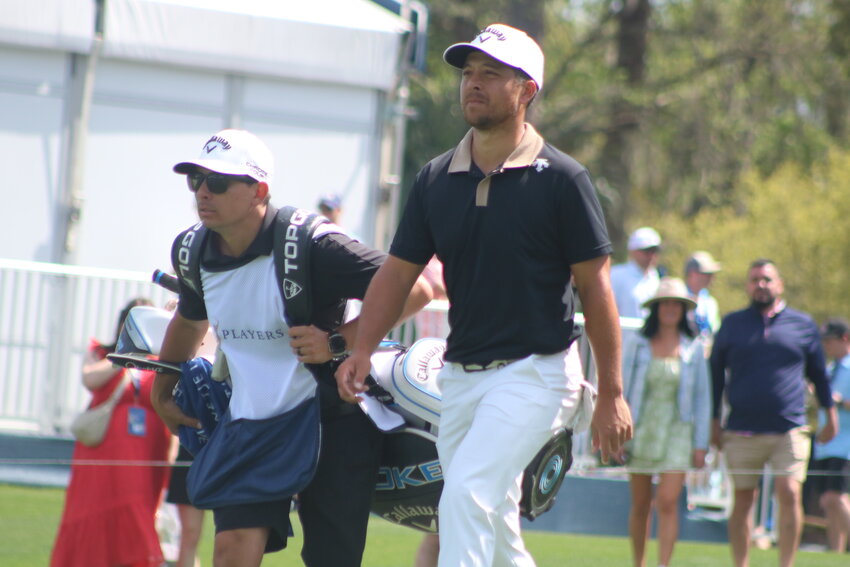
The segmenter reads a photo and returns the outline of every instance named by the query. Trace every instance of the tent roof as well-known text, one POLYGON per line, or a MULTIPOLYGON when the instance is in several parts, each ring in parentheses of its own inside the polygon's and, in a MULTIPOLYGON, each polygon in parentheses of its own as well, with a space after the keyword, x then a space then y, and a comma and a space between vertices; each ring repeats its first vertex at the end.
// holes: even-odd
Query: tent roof
MULTIPOLYGON (((368 0, 181 0, 106 0, 103 21, 103 57, 157 62, 238 73, 346 84, 386 90, 394 85, 403 35, 411 29, 408 22, 368 0)), ((0 42, 85 52, 89 51, 94 33, 95 3, 76 0, 29 0, 12 3, 12 9, 0 14, 0 42)))

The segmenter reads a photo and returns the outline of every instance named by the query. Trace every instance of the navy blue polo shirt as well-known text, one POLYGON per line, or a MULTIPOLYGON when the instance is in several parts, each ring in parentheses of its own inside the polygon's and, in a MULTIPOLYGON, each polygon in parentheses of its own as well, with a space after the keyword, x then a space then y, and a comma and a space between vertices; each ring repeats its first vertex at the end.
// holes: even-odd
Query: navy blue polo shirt
POLYGON ((754 433, 782 433, 806 423, 806 377, 814 384, 821 407, 832 407, 831 394, 819 332, 816 324, 808 314, 786 307, 771 318, 765 318, 759 310, 751 307, 726 315, 715 338, 710 359, 714 395, 713 416, 719 419, 724 391, 730 407, 726 429, 754 433))
POLYGON ((572 158, 545 142, 529 124, 520 144, 500 169, 485 175, 471 159, 471 130, 456 148, 432 160, 418 173, 389 253, 414 264, 426 264, 435 253, 443 264, 445 282, 450 303, 446 361, 479 364, 493 360, 522 358, 532 354, 552 354, 566 349, 577 334, 573 321, 575 307, 570 281, 572 264, 611 254, 612 249, 600 204, 587 170, 572 158))

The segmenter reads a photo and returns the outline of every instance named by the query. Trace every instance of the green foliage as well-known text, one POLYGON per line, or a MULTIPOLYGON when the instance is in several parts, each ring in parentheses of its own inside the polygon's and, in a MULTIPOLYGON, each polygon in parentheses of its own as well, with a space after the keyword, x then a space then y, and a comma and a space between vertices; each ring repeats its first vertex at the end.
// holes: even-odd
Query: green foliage
POLYGON ((850 153, 833 150, 827 160, 808 169, 796 164, 785 164, 768 177, 763 177, 753 170, 743 175, 739 184, 742 208, 730 206, 706 209, 687 219, 670 212, 659 212, 643 220, 659 229, 665 241, 663 261, 674 275, 681 276, 685 259, 693 250, 708 250, 723 264, 724 270, 718 274, 712 288, 724 313, 742 307, 747 303, 744 287, 747 268, 751 261, 762 256, 776 261, 785 283, 785 296, 790 305, 811 313, 819 322, 831 315, 850 316, 850 298, 847 277, 850 272, 850 222, 850 189, 850 153))
POLYGON ((466 129, 458 111, 457 72, 441 61, 442 51, 452 42, 468 40, 481 26, 497 20, 529 29, 541 41, 546 55, 546 85, 532 108, 531 119, 548 140, 588 166, 595 179, 606 211, 625 210, 625 222, 620 215, 609 216, 612 234, 623 235, 624 225, 642 225, 664 213, 688 218, 710 211, 743 211, 748 189, 742 172, 754 171, 766 179, 787 167, 798 167, 802 176, 824 163, 831 147, 846 148, 850 139, 848 116, 850 112, 850 0, 781 0, 705 2, 692 0, 652 1, 643 81, 629 84, 626 71, 617 66, 618 16, 626 3, 609 0, 537 0, 520 3, 508 0, 435 0, 430 2, 429 71, 412 82, 411 103, 418 115, 410 125, 405 164, 406 188, 413 174, 428 160, 454 146, 466 129), (623 128, 628 123, 622 144, 611 144, 611 133, 623 128))

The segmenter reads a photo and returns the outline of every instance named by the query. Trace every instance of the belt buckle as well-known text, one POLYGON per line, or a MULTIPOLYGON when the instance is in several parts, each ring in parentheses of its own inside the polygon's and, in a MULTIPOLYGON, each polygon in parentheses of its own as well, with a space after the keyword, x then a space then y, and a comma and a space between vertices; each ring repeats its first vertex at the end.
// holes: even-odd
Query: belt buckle
POLYGON ((476 363, 460 364, 464 371, 469 373, 474 372, 479 372, 494 369, 500 369, 505 367, 510 362, 506 360, 495 360, 479 364, 476 363))

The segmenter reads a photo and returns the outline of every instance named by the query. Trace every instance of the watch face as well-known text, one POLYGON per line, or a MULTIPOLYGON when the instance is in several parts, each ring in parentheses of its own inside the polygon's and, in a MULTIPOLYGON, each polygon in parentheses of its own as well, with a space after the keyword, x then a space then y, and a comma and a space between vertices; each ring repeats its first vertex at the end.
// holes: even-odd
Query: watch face
POLYGON ((344 337, 341 334, 335 333, 328 336, 329 351, 330 349, 331 354, 338 355, 345 353, 347 345, 344 337))

